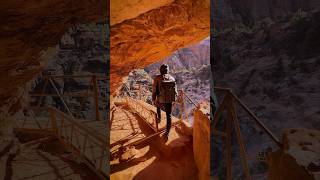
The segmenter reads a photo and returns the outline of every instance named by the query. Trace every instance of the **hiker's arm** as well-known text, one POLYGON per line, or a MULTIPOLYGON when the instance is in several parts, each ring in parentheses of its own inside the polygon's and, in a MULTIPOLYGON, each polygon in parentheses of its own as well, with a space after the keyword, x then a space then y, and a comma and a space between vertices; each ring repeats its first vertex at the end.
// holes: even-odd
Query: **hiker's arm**
POLYGON ((157 78, 154 78, 152 89, 152 101, 155 101, 156 99, 157 84, 157 78))

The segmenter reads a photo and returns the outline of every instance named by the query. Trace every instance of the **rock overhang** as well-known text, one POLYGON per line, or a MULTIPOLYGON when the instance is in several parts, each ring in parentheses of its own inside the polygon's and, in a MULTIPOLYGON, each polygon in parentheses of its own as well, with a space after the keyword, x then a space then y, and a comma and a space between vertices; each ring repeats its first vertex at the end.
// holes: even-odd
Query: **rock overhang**
MULTIPOLYGON (((177 0, 163 6, 157 7, 158 4, 154 4, 156 8, 141 14, 134 18, 125 20, 120 23, 112 25, 110 29, 110 86, 112 95, 121 85, 123 80, 122 79, 128 75, 130 71, 137 68, 141 68, 158 61, 168 56, 179 49, 198 42, 208 37, 210 33, 210 0, 200 0, 196 1, 192 0, 177 0)), ((111 14, 111 22, 115 21, 118 19, 112 20, 113 16, 111 14)))

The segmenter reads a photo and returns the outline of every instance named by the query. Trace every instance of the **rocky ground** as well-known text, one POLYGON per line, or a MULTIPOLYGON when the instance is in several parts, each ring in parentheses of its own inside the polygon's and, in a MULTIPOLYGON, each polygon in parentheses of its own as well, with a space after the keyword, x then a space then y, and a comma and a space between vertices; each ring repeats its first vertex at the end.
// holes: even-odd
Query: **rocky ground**
MULTIPOLYGON (((319 34, 320 26, 319 19, 320 11, 303 12, 302 10, 298 10, 295 14, 276 19, 266 18, 259 21, 252 27, 244 26, 237 26, 221 30, 214 38, 214 79, 217 86, 232 88, 235 93, 248 105, 276 136, 280 137, 284 128, 297 128, 295 127, 316 129, 320 129, 320 113, 319 109, 320 99, 319 93, 320 89, 320 73, 319 69, 320 65, 320 38, 319 34)), ((240 121, 242 130, 247 144, 249 156, 251 163, 251 170, 259 179, 265 177, 258 174, 264 174, 266 170, 258 166, 255 155, 258 151, 264 149, 272 144, 259 128, 255 127, 252 120, 250 120, 240 113, 240 121)))

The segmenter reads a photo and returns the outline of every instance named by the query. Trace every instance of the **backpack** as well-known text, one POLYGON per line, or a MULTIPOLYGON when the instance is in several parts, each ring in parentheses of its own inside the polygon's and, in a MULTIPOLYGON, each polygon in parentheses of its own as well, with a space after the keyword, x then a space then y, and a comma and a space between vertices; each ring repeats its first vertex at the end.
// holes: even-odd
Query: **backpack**
POLYGON ((177 92, 175 79, 171 76, 167 74, 163 75, 159 84, 159 94, 158 99, 160 103, 171 103, 175 101, 176 101, 177 96, 177 92))

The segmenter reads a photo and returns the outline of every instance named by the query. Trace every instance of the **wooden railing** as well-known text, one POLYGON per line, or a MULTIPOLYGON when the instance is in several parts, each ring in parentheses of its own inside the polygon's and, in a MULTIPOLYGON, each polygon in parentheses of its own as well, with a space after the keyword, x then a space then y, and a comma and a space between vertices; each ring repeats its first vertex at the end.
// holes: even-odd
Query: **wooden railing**
POLYGON ((54 133, 62 143, 70 147, 72 152, 79 156, 83 158, 86 164, 93 170, 99 174, 102 179, 105 179, 109 172, 108 165, 109 161, 108 157, 109 153, 109 143, 108 139, 101 136, 97 135, 97 133, 91 129, 77 121, 72 117, 50 106, 49 111, 51 115, 51 119, 52 129, 54 133))
MULTIPOLYGON (((126 98, 126 102, 130 104, 127 104, 134 109, 132 110, 136 112, 140 115, 140 111, 141 112, 141 116, 151 127, 153 129, 158 133, 158 129, 156 121, 156 112, 148 112, 148 108, 149 110, 150 108, 144 106, 139 100, 145 101, 144 97, 141 94, 141 85, 139 85, 139 89, 135 90, 131 90, 125 83, 124 86, 125 94, 124 98, 126 98), (138 99, 135 99, 131 94, 135 92, 138 94, 138 99)), ((186 120, 190 119, 189 118, 186 108, 186 104, 187 100, 189 102, 196 108, 197 106, 193 100, 186 94, 185 94, 183 90, 179 90, 177 99, 174 103, 173 101, 173 105, 172 109, 174 109, 174 107, 180 107, 180 113, 179 117, 180 121, 186 120)))
MULTIPOLYGON (((40 92, 36 92, 30 93, 31 98, 32 97, 39 97, 36 107, 39 108, 41 107, 41 104, 44 97, 52 96, 53 97, 58 97, 61 101, 66 111, 69 115, 73 115, 64 97, 73 97, 86 98, 93 97, 95 110, 96 120, 102 120, 101 115, 99 109, 99 81, 102 81, 107 79, 108 78, 104 76, 90 75, 48 75, 43 77, 44 85, 41 91, 40 92), (84 79, 88 86, 88 90, 87 88, 85 92, 65 92, 63 93, 59 91, 54 81, 59 79, 61 80, 74 79, 84 79), (48 93, 46 92, 50 86, 52 89, 53 87, 54 93, 48 93)), ((82 102, 80 105, 80 110, 82 107, 82 102)))
MULTIPOLYGON (((225 153, 226 171, 226 180, 233 180, 232 163, 233 165, 232 158, 232 133, 234 129, 237 141, 240 154, 240 158, 245 177, 245 179, 250 180, 252 179, 250 173, 247 155, 245 145, 241 131, 236 109, 236 104, 239 104, 245 111, 254 121, 273 141, 276 145, 281 146, 281 144, 279 140, 258 118, 234 93, 229 89, 216 87, 214 89, 216 93, 222 92, 224 95, 223 99, 214 114, 213 121, 211 125, 211 132, 216 139, 220 137, 225 144, 225 150, 222 150, 222 153, 225 153), (226 111, 226 116, 222 117, 223 111, 226 111), (220 126, 225 127, 219 129, 218 124, 223 124, 220 126)), ((221 148, 220 146, 217 148, 221 148)))
POLYGON ((16 129, 35 130, 42 130, 51 129, 50 113, 49 115, 48 113, 48 109, 43 107, 37 108, 37 115, 35 112, 35 108, 29 107, 28 108, 24 108, 24 109, 20 114, 16 114, 14 117, 14 128, 16 129))
POLYGON ((127 97, 126 100, 126 102, 130 109, 139 116, 140 116, 142 120, 143 120, 156 132, 158 132, 158 124, 156 121, 157 113, 153 111, 151 111, 149 107, 147 107, 139 100, 133 99, 135 98, 127 97))

